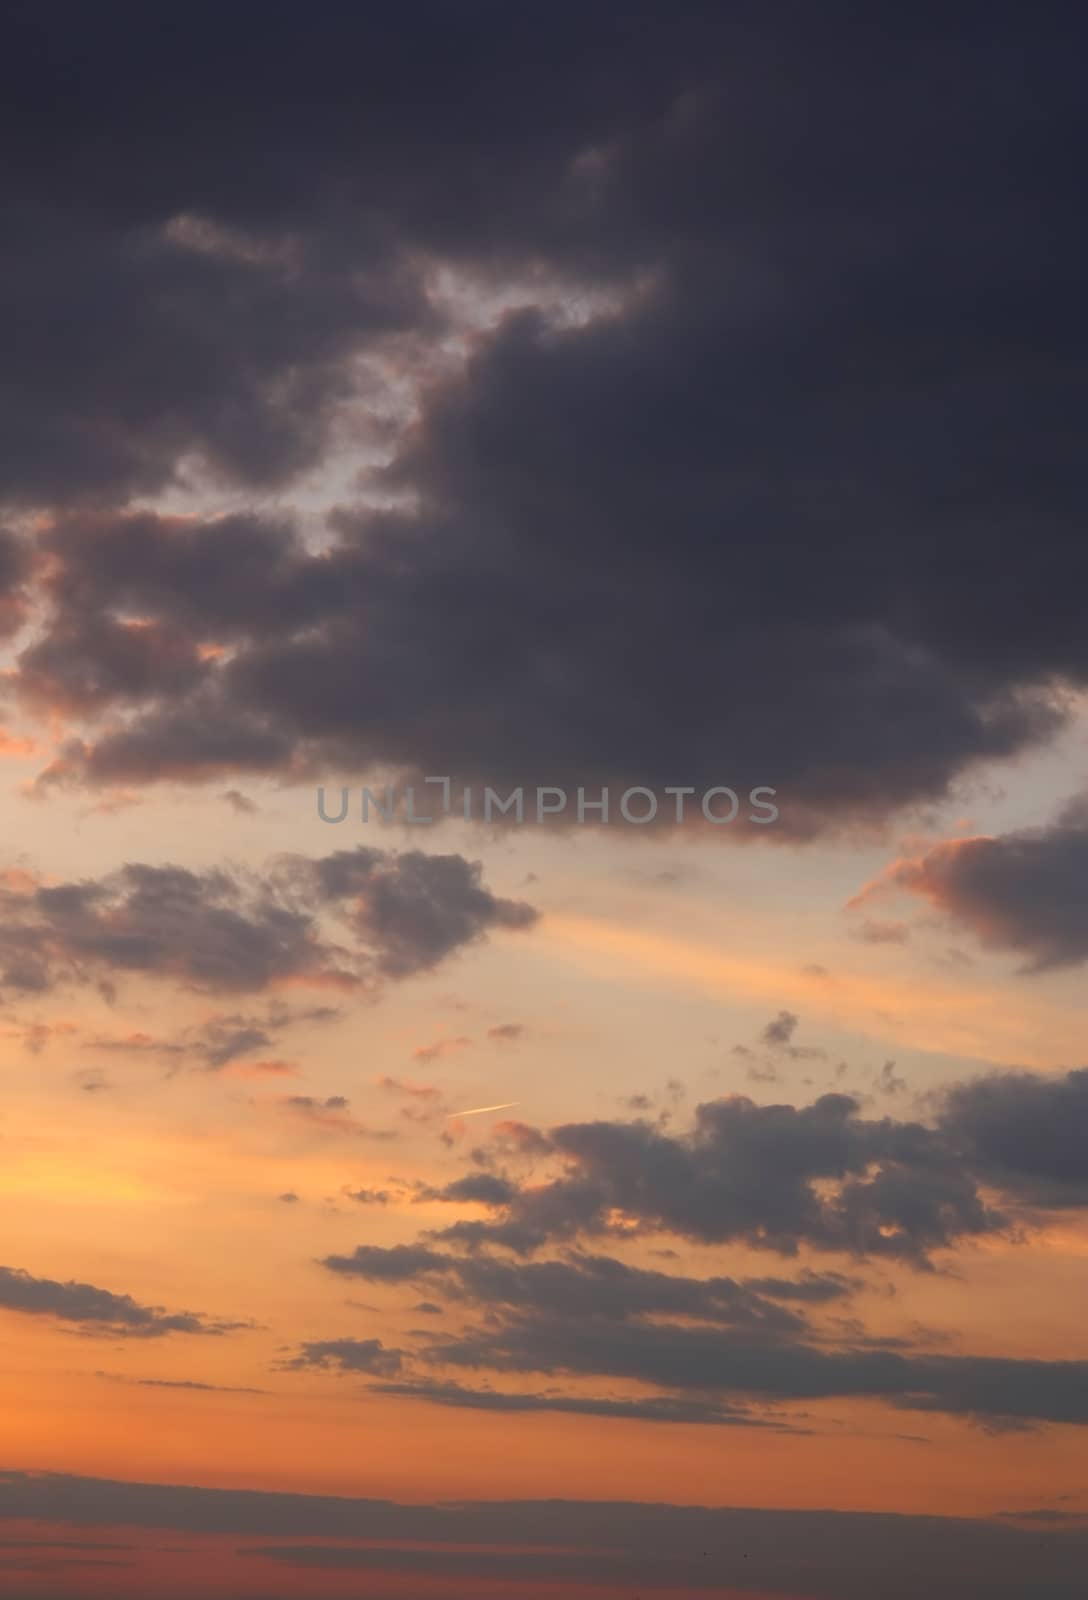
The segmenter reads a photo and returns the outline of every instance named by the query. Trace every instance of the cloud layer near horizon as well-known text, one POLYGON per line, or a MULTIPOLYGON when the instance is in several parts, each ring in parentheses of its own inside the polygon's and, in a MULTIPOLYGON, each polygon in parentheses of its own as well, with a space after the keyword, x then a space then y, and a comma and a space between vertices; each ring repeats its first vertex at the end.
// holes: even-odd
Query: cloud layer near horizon
MULTIPOLYGON (((871 1600, 874 1569, 887 1600, 915 1600, 921 1588, 937 1600, 1020 1600, 1027 1591, 1043 1600, 1078 1600, 1088 1539, 1080 1519, 1034 1524, 1030 1508, 1020 1520, 992 1520, 793 1510, 767 1510, 618 1502, 508 1501, 405 1505, 391 1501, 163 1485, 0 1470, 0 1518, 32 1519, 79 1530, 166 1530, 194 1541, 215 1535, 224 1561, 249 1554, 294 1570, 315 1584, 321 1572, 397 1574, 398 1592, 422 1596, 437 1575, 473 1581, 637 1584, 659 1592, 719 1592, 739 1584, 752 1593, 787 1596, 831 1592, 845 1600, 871 1600), (415 1576, 421 1588, 404 1588, 415 1576)), ((172 1599, 183 1592, 166 1573, 157 1586, 172 1599)), ((141 1547, 121 1542, 113 1547, 135 1562, 141 1547)), ((49 1600, 67 1600, 72 1593, 61 1579, 49 1600)))

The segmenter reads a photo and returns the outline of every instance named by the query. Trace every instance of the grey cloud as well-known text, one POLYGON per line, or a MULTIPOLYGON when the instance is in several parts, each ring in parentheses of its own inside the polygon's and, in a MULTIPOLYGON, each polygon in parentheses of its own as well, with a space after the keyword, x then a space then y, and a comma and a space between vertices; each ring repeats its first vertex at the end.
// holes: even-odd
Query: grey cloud
POLYGON ((984 1204, 975 1178, 943 1135, 921 1124, 863 1119, 857 1099, 828 1093, 809 1106, 759 1105, 741 1095, 699 1105, 691 1131, 675 1134, 643 1121, 571 1124, 554 1128, 546 1135, 551 1152, 564 1166, 560 1175, 521 1189, 496 1222, 456 1222, 437 1236, 470 1245, 491 1242, 528 1254, 548 1241, 607 1233, 609 1214, 617 1208, 645 1230, 662 1230, 711 1244, 735 1240, 790 1256, 802 1245, 863 1256, 900 1258, 924 1268, 933 1252, 1004 1226, 1002 1217, 984 1204))
MULTIPOLYGON (((224 871, 193 872, 182 868, 128 865, 107 879, 38 888, 31 897, 6 893, 3 945, 14 950, 18 962, 35 961, 45 979, 78 978, 83 968, 164 976, 207 989, 261 989, 277 979, 303 974, 336 974, 335 955, 316 938, 311 915, 276 898, 269 890, 251 887, 224 871)), ((20 987, 19 966, 7 960, 4 983, 20 987)))
POLYGON ((630 26, 559 9, 527 40, 521 17, 427 6, 425 31, 458 94, 418 64, 419 25, 343 11, 315 41, 199 16, 170 53, 142 19, 85 21, 76 8, 22 10, 1 97, 18 167, 3 304, 19 309, 4 377, 2 491, 33 508, 71 508, 52 535, 51 616, 23 663, 26 693, 92 696, 109 718, 63 751, 52 778, 117 783, 388 766, 498 784, 773 784, 783 799, 779 837, 850 825, 946 795, 962 772, 1052 737, 1088 674, 1081 601, 1087 574, 1078 442, 1068 427, 1083 398, 1083 226, 1075 161, 1085 111, 1066 22, 1006 12, 861 34, 797 9, 745 19, 684 4, 630 26), (132 510, 132 501, 193 474, 262 491, 300 481, 394 340, 402 369, 430 380, 406 424, 371 393, 387 461, 367 482, 401 509, 344 508, 331 522, 331 550, 252 510, 186 529, 132 510), (473 338, 464 369, 435 371, 443 270, 480 297, 524 283, 589 316, 516 309, 473 338), (38 63, 66 64, 81 93, 60 109, 38 63), (209 630, 232 650, 193 657, 209 630), (200 102, 200 130, 178 108, 200 102))
POLYGON ((794 1280, 771 1277, 750 1278, 743 1280, 745 1287, 769 1298, 813 1304, 820 1304, 848 1297, 861 1287, 861 1280, 834 1273, 818 1273, 806 1269, 794 1280))
POLYGON ((337 1007, 289 1007, 274 999, 256 1013, 234 1012, 215 1013, 198 1024, 181 1030, 174 1037, 157 1036, 140 1031, 113 1035, 101 1035, 85 1041, 81 1048, 101 1053, 168 1059, 187 1058, 212 1070, 219 1070, 257 1051, 273 1048, 285 1030, 296 1024, 326 1024, 341 1020, 343 1012, 337 1007))
MULTIPOLYGON (((439 1281, 447 1297, 486 1314, 484 1323, 453 1335, 427 1335, 415 1358, 427 1366, 464 1368, 489 1374, 541 1374, 556 1378, 603 1378, 646 1385, 654 1391, 617 1408, 571 1393, 553 1393, 539 1404, 489 1388, 486 1392, 412 1376, 388 1392, 426 1397, 432 1390, 439 1403, 493 1409, 590 1409, 599 1416, 639 1416, 646 1401, 659 1420, 682 1420, 669 1404, 679 1399, 686 1411, 706 1406, 706 1421, 741 1423, 749 1406, 867 1397, 896 1409, 958 1416, 992 1429, 1050 1424, 1088 1425, 1088 1363, 932 1353, 900 1341, 866 1341, 852 1325, 821 1332, 780 1301, 824 1305, 860 1287, 855 1280, 810 1274, 795 1280, 696 1279, 633 1268, 607 1257, 573 1254, 564 1259, 518 1264, 479 1253, 461 1259, 416 1246, 361 1246, 353 1257, 331 1257, 323 1264, 335 1272, 387 1283, 439 1281), (721 1415, 721 1397, 728 1399, 729 1417, 721 1415)), ((304 1345, 293 1366, 336 1364, 339 1357, 304 1345)), ((791 1420, 776 1413, 753 1421, 788 1426, 791 1420)), ((342 1370, 355 1371, 349 1351, 342 1370)))
POLYGON ((446 1295, 476 1305, 516 1307, 577 1317, 625 1318, 652 1314, 693 1318, 717 1324, 760 1329, 768 1336, 799 1332, 806 1326, 802 1317, 775 1303, 783 1294, 765 1296, 751 1286, 726 1277, 698 1279, 635 1268, 605 1256, 574 1252, 563 1259, 516 1264, 483 1254, 460 1258, 417 1245, 392 1247, 360 1246, 350 1257, 330 1256, 321 1263, 332 1271, 380 1283, 440 1279, 446 1295))
POLYGON ((207 676, 196 640, 170 622, 120 622, 111 617, 88 614, 68 618, 21 652, 18 658, 18 689, 22 699, 38 710, 80 714, 94 713, 120 700, 135 703, 185 695, 207 676))
POLYGON ((1045 1206, 1088 1206, 1088 1069, 1083 1068, 1051 1076, 1022 1072, 997 1073, 952 1087, 945 1096, 940 1121, 978 1171, 1002 1190, 1045 1206))
POLYGON ((254 1387, 223 1385, 196 1380, 180 1379, 140 1378, 127 1375, 101 1371, 94 1376, 111 1382, 141 1387, 186 1392, 254 1395, 265 1395, 268 1391, 254 1387))
POLYGON ((1068 807, 1051 826, 1007 834, 950 841, 934 848, 919 860, 900 863, 892 869, 891 881, 927 899, 976 934, 985 945, 1019 953, 1032 973, 1079 965, 1088 959, 1088 801, 1081 800, 1068 807))
POLYGON ((360 847, 353 851, 340 851, 315 863, 314 872, 321 892, 333 901, 352 900, 358 933, 378 950, 378 967, 384 976, 400 978, 435 967, 456 948, 476 942, 491 928, 522 930, 533 926, 539 914, 528 903, 495 897, 482 883, 482 865, 454 854, 430 855, 411 850, 392 857, 387 853, 360 847))
POLYGON ((5 527, 0 527, 0 638, 6 638, 16 633, 25 620, 27 612, 27 581, 31 577, 34 560, 33 550, 28 542, 5 527))
POLYGON ((517 1195, 517 1187, 507 1179, 493 1173, 481 1172, 469 1174, 448 1184, 439 1190, 427 1189, 421 1194, 420 1199, 434 1199, 455 1203, 478 1203, 493 1207, 499 1207, 509 1204, 517 1195))
POLYGON ((452 1383, 417 1382, 373 1384, 374 1392, 414 1399, 451 1408, 514 1414, 556 1413, 619 1420, 710 1426, 732 1425, 784 1432, 806 1432, 750 1409, 719 1404, 703 1399, 693 1401, 680 1396, 646 1396, 629 1399, 575 1395, 515 1393, 466 1387, 452 1383))
POLYGON ((720 1508, 631 1502, 505 1501, 402 1505, 390 1501, 123 1482, 10 1470, 0 1473, 0 1515, 25 1520, 62 1521, 71 1528, 134 1527, 245 1538, 360 1541, 360 1546, 267 1546, 289 1565, 365 1571, 367 1566, 448 1577, 455 1552, 461 1578, 528 1582, 548 1578, 721 1592, 735 1586, 782 1597, 827 1592, 848 1600, 871 1600, 874 1570, 886 1600, 915 1600, 920 1591, 944 1600, 1080 1600, 1088 1543, 1084 1528, 1033 1528, 1000 1521, 815 1510, 720 1508))
POLYGON ((282 1365, 291 1370, 336 1368, 344 1372, 387 1375, 399 1371, 402 1363, 401 1352, 386 1348, 380 1339, 344 1339, 307 1342, 302 1345, 298 1354, 282 1365))
POLYGON ((364 1187, 356 1190, 344 1190, 345 1197, 363 1205, 384 1205, 389 1203, 391 1196, 388 1191, 364 1187))
MULTIPOLYGON (((537 914, 529 905, 496 897, 483 885, 480 865, 452 855, 429 857, 415 851, 399 855, 364 848, 317 860, 283 856, 260 881, 234 871, 129 864, 105 879, 0 892, 6 922, 0 940, 0 982, 11 988, 33 991, 98 970, 155 975, 210 991, 260 991, 288 978, 370 987, 432 969, 459 948, 478 942, 494 928, 521 930, 532 926, 537 914), (350 949, 331 941, 318 924, 322 912, 338 915, 353 943, 350 949)), ((260 1031, 243 1020, 233 1030, 224 1019, 204 1041, 209 1065, 215 1067, 260 1044, 260 1031)))
POLYGON ((442 1268, 447 1260, 445 1256, 424 1246, 401 1245, 386 1248, 377 1246, 358 1246, 351 1256, 331 1255, 323 1259, 322 1264, 331 1271, 344 1276, 356 1276, 368 1281, 392 1283, 411 1282, 430 1271, 442 1268))
POLYGON ((429 1362, 495 1372, 605 1377, 635 1381, 681 1392, 704 1391, 743 1400, 796 1401, 855 1397, 875 1398, 897 1408, 1016 1423, 1088 1424, 1088 1362, 917 1354, 879 1348, 827 1349, 794 1339, 769 1341, 744 1331, 615 1320, 513 1312, 498 1327, 470 1331, 460 1337, 435 1339, 425 1356, 429 1362))
POLYGON ((783 1010, 763 1028, 762 1037, 764 1043, 774 1046, 782 1046, 790 1044, 799 1022, 799 1017, 794 1013, 783 1010))
POLYGON ((157 1338, 176 1333, 217 1336, 250 1327, 248 1322, 216 1320, 194 1312, 168 1312, 162 1308, 143 1305, 131 1297, 73 1280, 65 1282, 35 1277, 22 1268, 0 1267, 0 1310, 35 1316, 50 1317, 87 1331, 115 1337, 157 1338))

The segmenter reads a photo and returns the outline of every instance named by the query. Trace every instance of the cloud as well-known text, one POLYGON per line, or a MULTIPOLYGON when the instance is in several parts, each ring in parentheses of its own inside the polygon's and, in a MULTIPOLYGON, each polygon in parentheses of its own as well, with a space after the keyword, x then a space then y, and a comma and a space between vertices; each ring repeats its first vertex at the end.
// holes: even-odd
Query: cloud
MULTIPOLYGON (((675 1132, 641 1120, 564 1125, 532 1133, 532 1150, 555 1164, 541 1179, 521 1183, 496 1164, 519 1150, 517 1124, 474 1153, 478 1169, 441 1187, 418 1186, 421 1201, 483 1206, 491 1219, 457 1221, 409 1245, 369 1246, 324 1258, 322 1266, 337 1275, 419 1288, 482 1318, 456 1334, 425 1336, 401 1382, 418 1395, 450 1380, 429 1375, 434 1368, 640 1383, 656 1402, 694 1394, 748 1406, 865 1397, 899 1410, 940 1412, 996 1429, 1059 1423, 1087 1425, 1085 1362, 932 1352, 923 1329, 909 1340, 868 1340, 859 1321, 811 1319, 867 1285, 855 1275, 804 1268, 796 1277, 700 1278, 636 1267, 588 1248, 587 1242, 662 1234, 704 1245, 738 1241, 789 1256, 806 1248, 930 1269, 939 1254, 1032 1217, 1032 1206, 1088 1206, 1087 1073, 1078 1070, 1057 1078, 1001 1072, 955 1085, 936 1101, 932 1123, 863 1118, 856 1099, 826 1094, 807 1107, 759 1106, 739 1095, 699 1105, 687 1130, 675 1132), (982 1197, 996 1191, 1001 1211, 982 1197)), ((490 1389, 459 1392, 439 1403, 503 1407, 490 1389)), ((897 1094, 902 1082, 887 1062, 880 1083, 897 1094)), ((571 1392, 555 1392, 560 1410, 571 1392)))
POLYGON ((283 1364, 289 1370, 338 1368, 342 1372, 387 1375, 399 1371, 402 1359, 401 1352, 384 1347, 381 1340, 373 1339, 363 1340, 344 1338, 345 1339, 308 1342, 302 1345, 298 1355, 283 1364))
POLYGON ((226 871, 129 865, 107 878, 39 887, 31 897, 6 897, 7 920, 2 941, 3 983, 14 988, 44 988, 53 982, 78 978, 84 968, 167 977, 206 990, 259 990, 292 976, 350 979, 351 975, 316 935, 312 914, 277 897, 270 887, 250 886, 226 871))
POLYGON ((904 922, 866 918, 858 929, 854 931, 854 937, 863 943, 871 945, 901 945, 910 941, 910 927, 904 922))
POLYGON ((101 1053, 158 1058, 168 1061, 181 1058, 214 1071, 226 1070, 237 1076, 296 1075, 298 1070, 293 1062, 274 1057, 253 1061, 244 1060, 255 1051, 276 1047, 280 1033, 296 1024, 322 1025, 342 1020, 342 1010, 327 1006, 291 1007, 275 996, 257 1012, 216 1012, 197 1023, 181 1029, 172 1037, 160 1037, 138 1029, 124 1034, 100 1035, 84 1041, 81 1048, 101 1053))
POLYGON ((413 1052, 413 1059, 425 1063, 441 1059, 471 1045, 473 1040, 467 1036, 459 1036, 438 1039, 426 1046, 417 1047, 413 1052))
POLYGON ((544 1144, 559 1165, 559 1173, 533 1185, 522 1185, 496 1222, 454 1222, 440 1237, 469 1244, 491 1242, 528 1254, 548 1242, 606 1235, 617 1227, 669 1232, 699 1243, 738 1242, 792 1256, 800 1247, 928 1265, 932 1253, 1005 1226, 1002 1216, 983 1201, 976 1179, 944 1135, 922 1124, 863 1118, 856 1098, 826 1093, 809 1106, 759 1105, 744 1096, 733 1096, 697 1106, 691 1130, 674 1134, 646 1121, 573 1123, 550 1129, 544 1144))
POLYGON ((78 1327, 81 1331, 110 1337, 157 1338, 176 1333, 217 1336, 251 1327, 249 1322, 211 1319, 199 1313, 187 1312, 170 1313, 161 1308, 142 1305, 132 1298, 77 1281, 62 1282, 33 1276, 22 1268, 0 1267, 0 1310, 55 1319, 78 1327))
POLYGON ((575 1317, 623 1318, 645 1315, 668 1315, 698 1319, 715 1324, 759 1328, 769 1336, 804 1330, 805 1318, 774 1302, 785 1297, 767 1296, 730 1278, 694 1279, 636 1268, 605 1256, 573 1253, 565 1259, 515 1264, 481 1253, 463 1259, 418 1246, 359 1246, 351 1257, 330 1256, 321 1263, 333 1272, 374 1282, 439 1281, 446 1296, 472 1304, 554 1312, 575 1317))
POLYGON ((392 1197, 389 1191, 369 1188, 364 1187, 356 1190, 346 1189, 342 1191, 345 1197, 362 1205, 385 1205, 389 1203, 392 1197))
POLYGON ((19 309, 0 395, 0 496, 39 513, 47 618, 16 669, 28 698, 83 707, 88 722, 54 764, 53 777, 103 784, 378 768, 460 773, 478 784, 773 785, 782 799, 781 837, 869 822, 937 798, 978 762, 1013 757, 1062 727, 1088 666, 1078 595, 1084 590, 1083 488, 1067 420, 1079 389, 1079 187, 1067 154, 1082 111, 1061 30, 964 20, 941 36, 948 77, 932 74, 928 40, 867 35, 836 54, 805 18, 759 17, 745 30, 700 6, 619 33, 605 19, 550 17, 527 60, 522 20, 428 10, 427 28, 460 91, 455 104, 418 71, 414 30, 344 13, 314 42, 198 20, 174 57, 140 25, 20 15, 4 97, 22 164, 0 303, 19 309), (307 528, 257 508, 309 488, 346 436, 367 475, 357 503, 309 512, 307 528), (56 117, 38 63, 77 63, 88 90, 56 117), (230 515, 179 517, 145 509, 156 494, 196 486, 230 515), (203 106, 197 132, 175 110, 187 95, 203 106))
POLYGON ((252 799, 234 788, 223 793, 222 798, 238 815, 253 815, 259 813, 260 807, 252 799))
POLYGON ((397 1136, 395 1131, 371 1127, 355 1118, 351 1113, 349 1100, 345 1096, 336 1095, 323 1098, 309 1095, 296 1094, 280 1097, 272 1103, 278 1110, 321 1134, 338 1135, 382 1141, 394 1140, 397 1136))
POLYGON ((950 1414, 984 1422, 1088 1424, 1088 1362, 935 1355, 861 1346, 827 1349, 798 1338, 768 1339, 743 1330, 661 1323, 637 1318, 569 1317, 547 1310, 512 1311, 495 1326, 486 1326, 449 1338, 436 1337, 425 1355, 429 1362, 491 1372, 622 1379, 680 1392, 722 1394, 747 1401, 792 1402, 865 1397, 900 1409, 950 1414))
POLYGON ((350 1257, 336 1254, 324 1258, 321 1264, 339 1275, 359 1277, 371 1282, 394 1283, 412 1282, 432 1270, 441 1269, 447 1258, 440 1253, 423 1246, 400 1246, 386 1247, 359 1245, 350 1257))
MULTIPOLYGON (((526 1401, 520 1409, 577 1410, 581 1401, 596 1415, 635 1416, 646 1401, 659 1420, 682 1420, 668 1411, 675 1400, 688 1412, 705 1404, 708 1422, 791 1423, 787 1415, 753 1415, 750 1407, 866 1397, 896 1409, 955 1415, 993 1429, 1053 1423, 1088 1425, 1088 1363, 932 1353, 900 1341, 870 1341, 852 1324, 821 1329, 809 1321, 808 1308, 817 1309, 861 1287, 855 1280, 807 1273, 796 1280, 701 1279, 636 1268, 610 1257, 571 1251, 565 1258, 517 1264, 479 1250, 462 1258, 417 1246, 359 1246, 352 1256, 330 1256, 321 1264, 334 1273, 379 1283, 430 1285, 483 1320, 454 1334, 429 1334, 412 1359, 417 1367, 466 1369, 489 1374, 544 1375, 565 1380, 599 1378, 644 1385, 652 1392, 625 1409, 588 1400, 576 1390, 554 1391, 548 1405, 526 1401)), ((434 1385, 441 1404, 519 1410, 519 1398, 501 1391, 456 1388, 417 1372, 389 1391, 424 1398, 434 1385)), ((341 1362, 335 1348, 303 1346, 291 1366, 336 1365, 352 1372, 352 1349, 341 1362)), ((368 1341, 361 1360, 383 1358, 368 1341)), ((398 1351, 398 1368, 406 1365, 408 1353, 398 1351)))
POLYGON ((861 1286, 860 1280, 835 1273, 818 1273, 805 1268, 796 1280, 773 1277, 761 1277, 744 1280, 747 1288, 768 1298, 814 1304, 821 1304, 847 1297, 861 1286))
POLYGON ((483 884, 481 864, 455 854, 427 855, 415 850, 395 855, 361 846, 354 850, 339 851, 312 864, 318 892, 330 902, 351 901, 353 923, 361 937, 375 948, 378 971, 385 977, 398 978, 433 969, 457 948, 477 942, 491 929, 523 930, 534 925, 539 915, 528 903, 495 897, 483 884))
POLYGON ((441 1092, 435 1085, 421 1084, 403 1080, 387 1074, 376 1080, 377 1086, 386 1092, 413 1100, 428 1102, 434 1101, 440 1098, 441 1092))
POLYGON ((706 1400, 691 1401, 679 1396, 647 1396, 631 1399, 566 1394, 517 1393, 487 1389, 468 1388, 454 1383, 416 1382, 373 1384, 373 1392, 419 1400, 446 1407, 509 1414, 555 1413, 618 1420, 711 1426, 734 1425, 797 1433, 808 1431, 748 1409, 719 1404, 706 1400))
POLYGON ((225 1069, 230 1075, 245 1078, 286 1077, 301 1077, 301 1070, 297 1063, 275 1059, 267 1059, 236 1063, 225 1069))
POLYGON ((269 1392, 261 1388, 215 1384, 198 1380, 180 1379, 143 1378, 101 1371, 94 1376, 111 1382, 142 1387, 191 1393, 215 1393, 257 1395, 264 1395, 269 1392))
MULTIPOLYGON (((760 1043, 778 1056, 784 1056, 796 1061, 824 1059, 826 1053, 819 1048, 794 1045, 793 1041, 801 1019, 796 1013, 783 1009, 767 1023, 760 1035, 760 1043)), ((748 1076, 751 1081, 774 1082, 777 1078, 775 1066, 766 1064, 754 1066, 749 1070, 748 1076)), ((752 1053, 745 1045, 734 1045, 732 1053, 746 1057, 752 1053)))
POLYGON ((1035 973, 1079 965, 1088 959, 1088 802, 1081 800, 1068 807, 1051 826, 995 836, 958 839, 940 844, 918 859, 899 862, 886 874, 886 882, 923 897, 974 933, 983 944, 1023 955, 1027 971, 1035 973))
MULTIPOLYGON (((401 855, 362 847, 323 858, 282 857, 259 879, 238 871, 129 864, 101 880, 0 887, 5 923, 0 939, 0 983, 15 990, 41 991, 60 981, 79 981, 88 972, 130 973, 165 978, 208 992, 255 992, 292 982, 369 989, 433 969, 459 949, 480 942, 490 930, 531 928, 538 915, 528 904, 495 897, 483 884, 481 866, 456 855, 426 856, 415 850, 401 855), (335 941, 321 929, 321 917, 337 917, 350 946, 335 941)), ((270 1042, 266 1031, 244 1019, 212 1019, 205 1042, 208 1065, 215 1067, 270 1042)))
POLYGON ((797 1014, 783 1010, 763 1028, 762 1038, 764 1043, 773 1046, 784 1046, 790 1044, 799 1021, 797 1014))
POLYGON ((0 637, 7 638, 16 633, 27 616, 27 582, 31 577, 34 564, 33 550, 27 541, 6 527, 0 527, 0 637))
POLYGON ((452 1181, 440 1189, 427 1188, 420 1192, 420 1200, 434 1200, 458 1203, 474 1203, 492 1207, 501 1207, 509 1204, 517 1197, 517 1187, 509 1180, 494 1173, 476 1172, 452 1181))
MULTIPOLYGON (((328 1272, 371 1282, 412 1286, 463 1308, 470 1321, 455 1334, 421 1334, 397 1393, 443 1393, 451 1380, 434 1369, 466 1369, 488 1375, 487 1389, 456 1387, 438 1403, 499 1409, 520 1404, 489 1383, 495 1374, 639 1383, 664 1416, 670 1399, 747 1408, 865 1397, 897 1410, 943 1413, 995 1430, 1053 1424, 1088 1425, 1086 1362, 943 1353, 923 1329, 908 1339, 869 1339, 861 1322, 819 1316, 867 1285, 855 1275, 804 1268, 796 1277, 700 1278, 637 1267, 588 1247, 588 1242, 662 1234, 703 1245, 736 1241, 789 1256, 806 1248, 930 1269, 939 1255, 1030 1218, 1035 1206, 1088 1206, 1087 1073, 1078 1070, 1053 1079, 1030 1073, 999 1073, 955 1085, 936 1101, 931 1123, 864 1118, 852 1097, 824 1094, 810 1106, 758 1105, 739 1095, 697 1106, 689 1129, 675 1132, 643 1120, 571 1124, 533 1133, 532 1148, 554 1164, 539 1180, 519 1182, 497 1164, 518 1151, 517 1124, 474 1153, 478 1169, 442 1187, 418 1186, 418 1199, 485 1207, 488 1220, 461 1219, 406 1246, 367 1245, 322 1260, 328 1272), (983 1197, 995 1191, 1001 1210, 983 1197)), ((586 1397, 564 1386, 536 1409, 561 1409, 586 1397)), ((880 1085, 897 1094, 903 1084, 887 1062, 880 1085)))
POLYGON ((942 1600, 1018 1600, 1027 1592, 1039 1600, 1080 1600, 1088 1543, 1083 1527, 1032 1527, 995 1520, 816 1510, 723 1508, 631 1502, 521 1501, 460 1501, 454 1504, 400 1504, 386 1500, 125 1482, 8 1470, 0 1474, 0 1515, 12 1519, 64 1523, 70 1530, 127 1527, 272 1541, 266 1555, 298 1570, 392 1570, 400 1575, 456 1577, 468 1583, 597 1582, 635 1590, 636 1585, 719 1593, 734 1588, 790 1597, 808 1592, 832 1593, 844 1600, 871 1600, 873 1571, 879 1571, 885 1600, 914 1600, 920 1591, 942 1600))
POLYGON ((1088 1069, 1083 1068, 1052 1076, 1011 1072, 994 1074, 953 1086, 946 1094, 940 1116, 941 1126, 963 1151, 977 1172, 1003 1191, 1044 1206, 1088 1206, 1088 1069))

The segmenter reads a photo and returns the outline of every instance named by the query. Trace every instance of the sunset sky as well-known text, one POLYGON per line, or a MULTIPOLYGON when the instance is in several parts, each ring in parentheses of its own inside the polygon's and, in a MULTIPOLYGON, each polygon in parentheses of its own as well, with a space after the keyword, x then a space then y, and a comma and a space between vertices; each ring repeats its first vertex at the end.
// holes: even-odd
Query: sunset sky
POLYGON ((5 5, 0 102, 6 160, 0 379, 0 1596, 12 1600, 699 1600, 1078 1600, 1088 1565, 1088 568, 1081 437, 1085 403, 1084 34, 1065 7, 728 4, 125 5, 5 5))

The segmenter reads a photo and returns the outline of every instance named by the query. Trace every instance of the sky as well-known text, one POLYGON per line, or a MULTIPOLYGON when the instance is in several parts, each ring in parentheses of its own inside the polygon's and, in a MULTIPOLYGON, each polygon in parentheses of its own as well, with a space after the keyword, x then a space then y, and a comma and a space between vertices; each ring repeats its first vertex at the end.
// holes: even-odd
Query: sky
POLYGON ((149 6, 9 4, 0 67, 7 235, 0 263, 0 1444, 0 1594, 21 1600, 700 1600, 1075 1600, 1088 1556, 1088 1093, 1083 1000, 1088 952, 1088 556, 1079 419, 1085 403, 1082 26, 1066 7, 640 3, 149 6))

